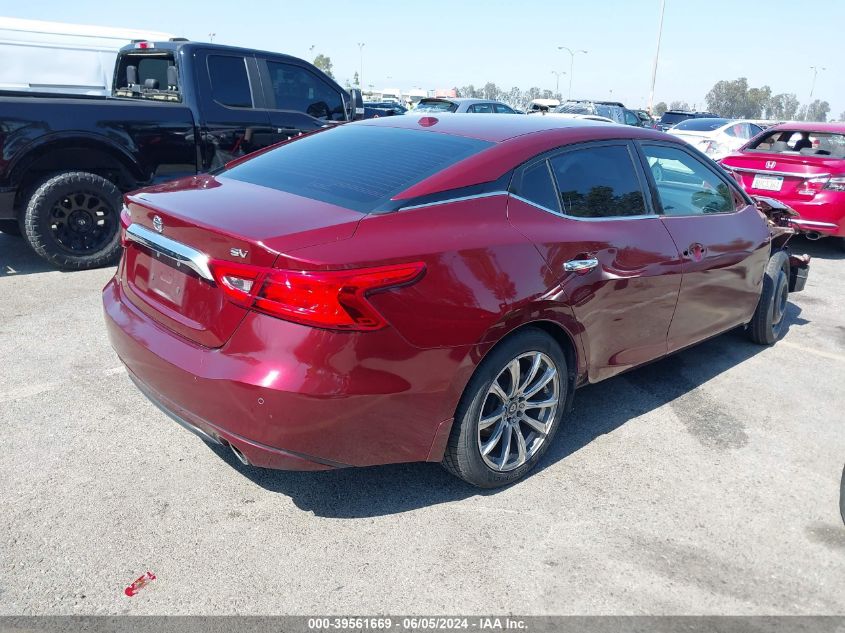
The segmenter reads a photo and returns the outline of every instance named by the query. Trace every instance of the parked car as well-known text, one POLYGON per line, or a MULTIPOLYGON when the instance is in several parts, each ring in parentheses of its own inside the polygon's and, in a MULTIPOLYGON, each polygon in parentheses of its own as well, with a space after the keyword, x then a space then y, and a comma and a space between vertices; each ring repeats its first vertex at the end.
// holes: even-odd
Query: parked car
POLYGON ((535 116, 475 117, 428 113, 363 121, 310 134, 235 162, 215 174, 199 175, 129 194, 121 217, 124 257, 103 293, 107 330, 116 352, 141 390, 170 415, 208 441, 229 446, 241 462, 262 467, 313 470, 424 460, 439 463, 471 484, 490 488, 524 477, 541 459, 571 408, 575 388, 610 377, 741 325, 757 343, 772 344, 784 330, 787 293, 804 285, 808 260, 789 255, 784 246, 791 232, 769 205, 770 223, 729 175, 681 141, 641 128, 535 116))
POLYGON ((532 114, 540 112, 548 112, 555 109, 560 105, 560 101, 556 99, 534 99, 530 101, 527 110, 527 114, 532 114))
POLYGON ((295 57, 247 49, 183 41, 152 42, 140 41, 121 50, 116 65, 112 97, 0 94, 0 231, 23 232, 37 254, 64 269, 83 269, 114 263, 120 251, 118 232, 121 192, 191 174, 220 168, 230 160, 297 135, 358 118, 364 113, 359 90, 349 94, 315 66, 295 57))
POLYGON ((413 108, 413 113, 484 113, 515 114, 515 110, 506 104, 492 100, 469 98, 424 98, 413 108))
POLYGON ((370 108, 377 111, 384 111, 390 115, 398 115, 408 113, 408 108, 396 101, 383 101, 381 102, 364 102, 365 108, 370 108))
POLYGON ((536 115, 565 119, 575 119, 588 120, 616 124, 616 121, 606 117, 595 114, 589 114, 575 113, 563 111, 559 107, 550 112, 546 112, 542 111, 533 113, 536 115))
POLYGON ((629 117, 626 117, 626 108, 618 102, 606 102, 583 100, 570 100, 565 102, 553 110, 554 114, 570 114, 592 116, 599 116, 620 124, 629 124, 638 125, 639 121, 636 116, 631 113, 629 117))
POLYGON ((718 160, 735 151, 745 144, 750 139, 762 132, 762 128, 749 120, 736 120, 720 118, 691 118, 680 122, 668 130, 668 133, 678 137, 694 146, 714 160, 718 160))
POLYGON ((840 237, 840 243, 845 250, 845 160, 845 123, 793 123, 773 126, 721 161, 722 165, 734 174, 745 190, 753 194, 770 196, 792 207, 801 216, 792 222, 811 239, 829 236, 840 237))
POLYGON ((633 112, 638 118, 640 122, 640 127, 643 127, 653 129, 655 124, 655 119, 645 110, 633 110, 633 112))
POLYGON ((677 110, 667 110, 660 118, 655 125, 655 129, 662 131, 666 131, 682 121, 693 118, 719 118, 718 115, 707 112, 697 112, 677 110))

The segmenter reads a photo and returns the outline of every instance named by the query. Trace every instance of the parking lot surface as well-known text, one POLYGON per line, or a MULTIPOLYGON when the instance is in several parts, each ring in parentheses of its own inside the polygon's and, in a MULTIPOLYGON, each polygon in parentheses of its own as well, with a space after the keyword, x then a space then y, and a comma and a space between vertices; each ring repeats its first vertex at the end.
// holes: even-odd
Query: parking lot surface
POLYGON ((574 410, 536 472, 510 488, 490 492, 472 489, 431 463, 314 473, 263 471, 241 466, 227 451, 213 449, 160 413, 131 383, 105 337, 99 294, 113 269, 66 273, 49 269, 18 239, 0 234, 0 427, 3 433, 0 474, 0 614, 372 614, 376 613, 655 614, 845 614, 845 529, 838 514, 839 484, 845 455, 845 254, 832 243, 797 240, 794 250, 815 255, 806 291, 791 296, 786 337, 771 349, 755 346, 740 332, 730 333, 654 364, 577 392, 574 410), (148 570, 157 577, 130 599, 123 589, 148 570))

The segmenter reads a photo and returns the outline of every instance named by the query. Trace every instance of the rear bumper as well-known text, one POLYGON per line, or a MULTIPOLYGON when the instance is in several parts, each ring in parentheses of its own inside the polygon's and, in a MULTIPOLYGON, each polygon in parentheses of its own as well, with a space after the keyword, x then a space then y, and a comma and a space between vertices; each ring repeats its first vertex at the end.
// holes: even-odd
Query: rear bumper
POLYGON ((252 464, 273 468, 309 470, 413 461, 440 461, 450 426, 449 421, 464 385, 455 385, 455 375, 463 375, 468 349, 422 350, 411 346, 391 328, 367 333, 335 332, 310 328, 250 312, 223 348, 206 348, 181 338, 156 323, 130 303, 116 277, 105 286, 103 296, 106 325, 112 345, 142 391, 171 417, 206 436, 206 441, 224 441, 237 447, 252 464))
POLYGON ((791 222, 801 233, 818 233, 822 235, 845 237, 845 199, 842 194, 837 192, 833 194, 827 193, 817 195, 813 201, 804 202, 788 200, 781 200, 790 206, 801 216, 791 222))

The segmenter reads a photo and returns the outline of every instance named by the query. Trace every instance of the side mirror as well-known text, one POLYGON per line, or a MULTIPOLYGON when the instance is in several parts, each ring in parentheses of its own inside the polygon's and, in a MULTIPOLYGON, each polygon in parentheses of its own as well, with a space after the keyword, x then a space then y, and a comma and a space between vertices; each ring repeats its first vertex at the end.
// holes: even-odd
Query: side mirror
POLYGON ((363 96, 361 90, 357 88, 350 89, 350 96, 352 104, 352 112, 351 121, 360 120, 364 118, 365 109, 364 108, 363 96))

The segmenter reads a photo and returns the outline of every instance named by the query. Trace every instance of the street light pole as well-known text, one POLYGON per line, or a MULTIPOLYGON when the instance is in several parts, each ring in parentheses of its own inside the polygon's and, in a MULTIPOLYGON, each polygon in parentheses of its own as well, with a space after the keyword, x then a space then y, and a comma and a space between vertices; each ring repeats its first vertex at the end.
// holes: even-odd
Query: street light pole
POLYGON ((819 71, 826 71, 826 67, 821 67, 811 66, 810 68, 813 72, 813 78, 811 86, 810 97, 810 101, 812 101, 817 75, 819 71))
POLYGON ((648 112, 650 116, 653 110, 654 88, 655 90, 656 77, 662 34, 663 23, 665 7, 665 0, 661 0, 660 16, 658 32, 657 45, 653 66, 650 93, 648 105, 648 112))
POLYGON ((210 43, 213 43, 214 37, 216 36, 216 32, 212 32, 208 34, 210 43))
POLYGON ((564 71, 559 71, 551 70, 552 74, 556 75, 556 87, 555 94, 556 96, 560 94, 559 87, 559 80, 561 75, 565 75, 568 74, 564 71))
POLYGON ((589 52, 587 50, 579 49, 574 51, 568 47, 564 46, 558 46, 558 50, 563 50, 567 51, 570 55, 569 87, 568 94, 568 100, 571 99, 572 83, 574 71, 574 58, 576 53, 582 53, 586 54, 589 52))
POLYGON ((365 43, 358 43, 360 59, 359 85, 361 88, 363 85, 363 48, 365 45, 365 43))

